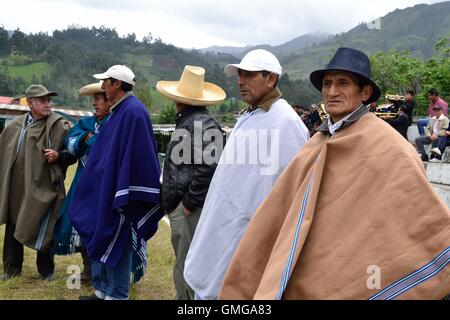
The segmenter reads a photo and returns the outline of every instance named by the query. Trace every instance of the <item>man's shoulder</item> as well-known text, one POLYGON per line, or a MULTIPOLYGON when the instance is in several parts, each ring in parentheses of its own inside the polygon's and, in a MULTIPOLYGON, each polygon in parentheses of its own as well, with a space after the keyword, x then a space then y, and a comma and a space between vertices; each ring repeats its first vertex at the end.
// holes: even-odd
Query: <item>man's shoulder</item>
POLYGON ((218 122, 214 116, 209 112, 208 111, 204 112, 205 111, 199 111, 201 112, 196 112, 192 113, 191 117, 192 117, 190 121, 192 122, 196 121, 200 121, 205 125, 215 125, 220 126, 218 122))
POLYGON ((75 125, 76 126, 80 127, 84 127, 91 126, 97 122, 95 121, 97 121, 95 116, 87 116, 89 117, 84 117, 79 120, 75 125))
POLYGON ((15 124, 20 123, 18 124, 23 124, 25 119, 26 118, 28 113, 25 113, 25 114, 15 117, 11 122, 11 124, 15 124))
POLYGON ((145 106, 139 99, 132 95, 128 97, 122 102, 125 104, 125 108, 123 108, 124 115, 125 114, 129 116, 137 116, 148 115, 148 112, 145 106))
POLYGON ((273 117, 274 117, 281 121, 294 122, 300 122, 300 118, 289 103, 285 100, 283 99, 279 99, 272 105, 271 110, 273 110, 273 117))
POLYGON ((64 129, 65 130, 69 131, 71 127, 70 122, 60 115, 56 113, 52 112, 48 119, 48 123, 53 126, 57 126, 64 129))
POLYGON ((439 98, 439 102, 437 103, 441 103, 447 106, 448 106, 448 102, 443 99, 440 97, 439 98))
POLYGON ((17 117, 12 120, 8 124, 5 128, 3 132, 14 131, 21 128, 23 125, 27 114, 25 114, 17 117))

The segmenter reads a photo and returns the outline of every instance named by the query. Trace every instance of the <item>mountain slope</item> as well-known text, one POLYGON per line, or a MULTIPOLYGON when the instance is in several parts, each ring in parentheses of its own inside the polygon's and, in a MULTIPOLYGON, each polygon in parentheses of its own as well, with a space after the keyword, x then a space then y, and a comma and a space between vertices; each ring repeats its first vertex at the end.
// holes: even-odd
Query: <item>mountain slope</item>
POLYGON ((421 4, 403 10, 398 9, 381 18, 381 29, 369 29, 366 24, 361 24, 346 33, 341 34, 319 44, 305 49, 300 53, 282 59, 285 69, 292 78, 307 78, 311 71, 317 68, 324 67, 338 47, 345 46, 356 48, 370 54, 380 51, 387 51, 391 49, 411 51, 415 56, 430 57, 434 52, 434 44, 441 38, 450 36, 450 0, 432 5, 421 4))
POLYGON ((202 52, 221 53, 225 53, 233 55, 238 58, 242 58, 247 52, 257 49, 264 49, 269 51, 280 57, 295 53, 303 49, 319 43, 329 38, 329 34, 307 34, 298 37, 294 39, 282 44, 277 46, 272 46, 267 44, 263 44, 254 46, 239 47, 215 46, 199 50, 202 52))

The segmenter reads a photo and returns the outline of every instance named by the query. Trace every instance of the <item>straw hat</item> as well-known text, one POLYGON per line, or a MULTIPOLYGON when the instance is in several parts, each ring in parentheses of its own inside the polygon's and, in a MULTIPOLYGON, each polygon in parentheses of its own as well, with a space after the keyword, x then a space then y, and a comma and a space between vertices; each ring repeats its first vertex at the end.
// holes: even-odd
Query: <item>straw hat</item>
POLYGON ((102 93, 106 91, 101 87, 103 81, 101 81, 97 83, 94 83, 84 86, 83 87, 79 89, 79 94, 83 96, 92 96, 97 93, 102 93))
POLYGON ((226 99, 226 93, 220 87, 214 84, 204 81, 205 73, 205 69, 200 67, 186 65, 179 81, 159 81, 156 86, 159 93, 171 100, 180 103, 193 106, 209 106, 221 103, 226 99))

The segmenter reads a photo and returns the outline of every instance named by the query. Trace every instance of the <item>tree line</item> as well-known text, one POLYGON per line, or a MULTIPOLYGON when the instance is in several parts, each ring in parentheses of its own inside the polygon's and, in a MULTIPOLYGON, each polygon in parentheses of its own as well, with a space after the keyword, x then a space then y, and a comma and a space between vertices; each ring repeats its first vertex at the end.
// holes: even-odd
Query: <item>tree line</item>
MULTIPOLYGON (((60 93, 55 99, 56 104, 73 108, 90 108, 89 101, 78 96, 78 87, 94 81, 92 74, 104 71, 110 66, 116 64, 127 64, 136 74, 138 82, 134 92, 146 104, 152 114, 161 114, 159 121, 164 122, 170 121, 172 113, 167 106, 156 105, 148 87, 156 85, 155 80, 177 80, 186 64, 206 67, 205 80, 219 85, 227 92, 228 100, 220 106, 214 108, 214 112, 231 124, 233 120, 232 114, 238 112, 242 106, 239 102, 239 90, 235 78, 225 76, 223 68, 226 64, 239 62, 237 58, 227 54, 202 53, 197 50, 185 50, 165 43, 149 34, 139 41, 134 33, 121 37, 114 28, 71 26, 64 30, 55 30, 52 35, 46 33, 26 34, 17 29, 10 36, 4 28, 0 26, 0 95, 17 95, 24 92, 30 81, 10 73, 9 66, 25 66, 38 62, 46 62, 49 67, 48 72, 40 78, 33 76, 31 82, 40 82, 60 93), (172 61, 173 67, 166 67, 153 64, 146 70, 142 69, 133 61, 128 58, 130 54, 143 57, 149 61, 157 57, 167 57, 172 61)), ((424 113, 427 103, 424 93, 431 87, 436 88, 444 99, 450 100, 450 38, 444 38, 435 45, 438 54, 428 59, 414 57, 407 51, 395 51, 381 52, 371 55, 373 78, 380 86, 384 94, 402 94, 411 89, 417 91, 418 112, 424 113)), ((291 79, 287 72, 279 80, 279 86, 283 93, 285 99, 293 105, 298 104, 307 106, 322 99, 320 93, 306 80, 291 79)))

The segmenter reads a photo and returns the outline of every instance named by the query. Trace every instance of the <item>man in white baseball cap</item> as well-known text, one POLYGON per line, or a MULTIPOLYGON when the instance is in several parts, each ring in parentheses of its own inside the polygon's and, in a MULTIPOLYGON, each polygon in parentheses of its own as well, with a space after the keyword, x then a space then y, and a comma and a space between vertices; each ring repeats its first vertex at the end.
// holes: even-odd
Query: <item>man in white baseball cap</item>
POLYGON ((133 283, 139 281, 145 273, 147 264, 147 242, 156 232, 159 220, 165 214, 160 208, 160 168, 152 125, 148 111, 142 102, 131 94, 135 83, 134 74, 130 69, 124 66, 113 66, 104 73, 94 75, 96 79, 104 80, 101 87, 105 92, 108 100, 111 105, 110 114, 89 154, 89 160, 81 176, 69 209, 70 218, 80 237, 85 241, 89 258, 92 260, 92 281, 95 292, 90 296, 81 296, 80 299, 96 300, 101 299, 107 300, 128 299, 130 276, 133 272, 133 283))
POLYGON ((121 65, 115 65, 111 67, 104 73, 94 75, 95 78, 101 80, 105 80, 109 78, 111 78, 123 81, 133 86, 135 85, 135 74, 127 66, 121 65))
POLYGON ((269 192, 279 176, 295 154, 300 150, 309 138, 308 130, 291 106, 283 99, 277 84, 282 72, 282 68, 277 58, 270 52, 258 49, 248 52, 240 63, 225 66, 225 74, 238 76, 237 82, 242 98, 249 106, 237 122, 228 140, 211 182, 200 219, 185 263, 184 276, 187 283, 195 291, 197 299, 216 299, 226 271, 236 248, 254 213, 269 192), (256 161, 251 160, 263 154, 268 155, 267 162, 260 158, 256 161), (236 162, 234 155, 240 155, 236 162))
POLYGON ((230 76, 238 74, 238 70, 240 69, 248 71, 268 71, 276 74, 281 77, 282 72, 282 68, 279 61, 273 54, 268 51, 261 49, 257 49, 247 53, 239 64, 230 64, 225 67, 225 73, 230 76))

